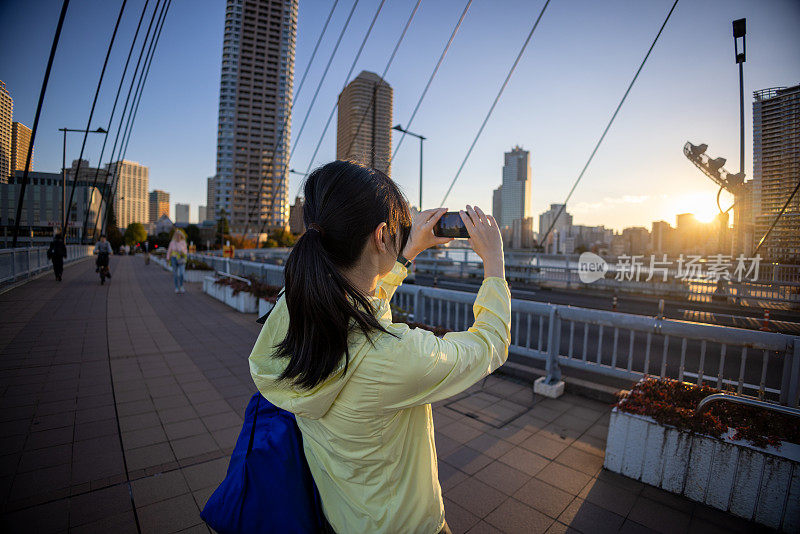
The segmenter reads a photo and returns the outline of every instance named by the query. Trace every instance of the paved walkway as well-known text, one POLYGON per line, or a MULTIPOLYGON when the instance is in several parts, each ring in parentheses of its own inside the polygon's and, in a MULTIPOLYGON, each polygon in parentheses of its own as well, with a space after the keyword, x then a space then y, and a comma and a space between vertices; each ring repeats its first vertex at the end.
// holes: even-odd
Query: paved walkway
MULTIPOLYGON (((112 258, 113 280, 101 287, 91 261, 69 266, 60 285, 47 275, 0 296, 0 495, 2 532, 164 532, 209 532, 198 516, 205 501, 224 476, 246 403, 254 391, 246 360, 259 329, 252 316, 240 314, 203 294, 195 285, 184 296, 172 293, 171 276, 156 265, 144 266, 140 257, 112 258)), ((460 397, 434 407, 436 440, 448 522, 454 532, 752 532, 756 527, 717 511, 602 470, 609 406, 567 394, 557 401, 534 398, 528 385, 492 376, 460 397)))

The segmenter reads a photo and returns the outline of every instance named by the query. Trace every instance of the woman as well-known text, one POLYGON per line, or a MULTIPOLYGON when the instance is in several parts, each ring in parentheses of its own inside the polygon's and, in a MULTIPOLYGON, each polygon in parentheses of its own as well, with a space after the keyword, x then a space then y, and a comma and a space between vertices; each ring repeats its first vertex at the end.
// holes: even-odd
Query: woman
POLYGON ((183 286, 184 282, 185 269, 188 256, 188 251, 184 235, 181 229, 176 229, 169 244, 167 252, 167 261, 171 263, 174 277, 175 293, 186 293, 183 286))
POLYGON ((461 392, 506 362, 510 332, 510 294, 505 280, 501 234, 494 219, 469 206, 460 214, 471 235, 471 245, 484 262, 484 280, 474 304, 475 324, 466 332, 452 332, 439 339, 427 331, 393 323, 388 301, 407 274, 407 266, 422 250, 451 240, 434 236, 432 229, 446 209, 423 211, 411 222, 408 205, 395 183, 381 172, 338 160, 312 172, 305 183, 304 223, 308 229, 295 245, 285 265, 285 292, 266 322, 250 356, 250 370, 258 390, 272 403, 295 414, 303 437, 305 455, 322 500, 325 515, 333 530, 342 534, 402 532, 430 534, 448 532, 438 477, 431 404, 461 392))

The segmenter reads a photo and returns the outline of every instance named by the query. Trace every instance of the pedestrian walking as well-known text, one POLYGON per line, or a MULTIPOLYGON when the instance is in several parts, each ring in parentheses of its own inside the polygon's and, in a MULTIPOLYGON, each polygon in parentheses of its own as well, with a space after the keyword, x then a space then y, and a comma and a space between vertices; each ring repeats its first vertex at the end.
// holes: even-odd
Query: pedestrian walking
POLYGON ((150 261, 149 242, 150 241, 145 241, 141 244, 141 248, 144 254, 144 261, 145 265, 149 265, 150 261))
POLYGON ((60 282, 62 279, 64 259, 67 257, 67 250, 63 240, 63 237, 61 233, 57 233, 51 243, 47 251, 47 257, 51 260, 56 280, 60 282))
POLYGON ((475 320, 469 330, 436 337, 432 332, 393 322, 389 301, 406 276, 411 260, 426 249, 452 240, 434 235, 433 229, 446 209, 425 210, 412 220, 408 203, 394 182, 382 172, 349 162, 336 161, 311 172, 305 184, 304 222, 307 230, 294 246, 285 264, 285 294, 279 299, 264 325, 249 358, 251 374, 259 391, 271 404, 295 414, 302 437, 303 451, 319 493, 330 531, 341 533, 377 533, 404 532, 449 533, 438 475, 431 404, 461 393, 506 362, 510 340, 511 300, 505 277, 501 235, 495 219, 469 206, 459 214, 469 233, 472 249, 483 259, 484 279, 473 305, 475 320))
POLYGON ((167 252, 167 261, 171 263, 174 277, 175 293, 185 293, 184 284, 185 269, 188 256, 188 251, 185 236, 181 229, 175 229, 173 236, 169 244, 167 252))

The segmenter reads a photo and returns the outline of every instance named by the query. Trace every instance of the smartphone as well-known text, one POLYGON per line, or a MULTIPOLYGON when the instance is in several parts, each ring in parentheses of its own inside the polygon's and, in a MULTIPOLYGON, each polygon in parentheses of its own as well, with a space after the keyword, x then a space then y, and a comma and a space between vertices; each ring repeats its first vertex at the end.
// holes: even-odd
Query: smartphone
POLYGON ((470 237, 467 229, 462 220, 459 212, 446 212, 439 220, 434 227, 434 235, 438 237, 465 238, 469 238, 470 237))

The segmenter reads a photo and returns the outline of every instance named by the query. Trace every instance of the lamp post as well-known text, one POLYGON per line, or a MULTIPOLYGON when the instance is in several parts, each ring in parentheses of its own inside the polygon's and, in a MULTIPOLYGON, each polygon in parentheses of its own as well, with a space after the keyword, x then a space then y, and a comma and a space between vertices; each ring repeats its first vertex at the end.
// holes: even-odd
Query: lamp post
POLYGON ((391 128, 393 129, 418 138, 420 141, 420 163, 419 186, 419 210, 422 211, 423 174, 423 142, 427 138, 419 134, 414 133, 404 128, 399 124, 391 128))
MULTIPOLYGON (((67 238, 67 229, 68 221, 65 220, 66 214, 66 168, 65 164, 66 158, 66 138, 67 132, 94 133, 107 134, 108 132, 100 126, 96 130, 70 129, 65 127, 58 130, 63 132, 62 166, 62 207, 60 219, 63 221, 62 231, 65 243, 67 238)), ((79 176, 75 175, 75 181, 77 182, 79 176)))
POLYGON ((733 20, 732 25, 734 41, 735 55, 735 59, 739 69, 740 108, 740 173, 744 174, 744 113, 743 78, 743 64, 746 60, 746 18, 733 20), (742 41, 742 49, 739 53, 738 41, 740 37, 742 41))

